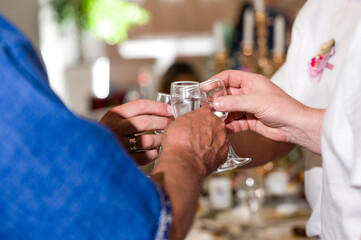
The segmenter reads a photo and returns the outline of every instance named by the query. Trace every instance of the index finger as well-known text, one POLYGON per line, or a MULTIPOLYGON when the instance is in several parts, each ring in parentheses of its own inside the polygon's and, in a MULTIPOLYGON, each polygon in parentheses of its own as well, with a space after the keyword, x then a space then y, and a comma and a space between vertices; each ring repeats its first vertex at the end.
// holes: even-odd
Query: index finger
POLYGON ((253 80, 253 79, 261 77, 260 76, 260 75, 243 71, 235 70, 227 70, 215 75, 211 78, 221 78, 223 81, 226 87, 229 87, 240 88, 246 83, 253 80))
POLYGON ((217 111, 232 112, 248 112, 254 114, 255 114, 258 106, 262 106, 263 102, 261 101, 264 99, 254 94, 249 94, 251 95, 237 95, 229 96, 231 95, 221 97, 216 99, 214 103, 214 107, 217 111))
POLYGON ((133 101, 121 105, 111 109, 121 117, 124 118, 129 118, 141 115, 155 115, 169 117, 173 116, 171 106, 167 104, 160 102, 144 99, 141 99, 133 101))

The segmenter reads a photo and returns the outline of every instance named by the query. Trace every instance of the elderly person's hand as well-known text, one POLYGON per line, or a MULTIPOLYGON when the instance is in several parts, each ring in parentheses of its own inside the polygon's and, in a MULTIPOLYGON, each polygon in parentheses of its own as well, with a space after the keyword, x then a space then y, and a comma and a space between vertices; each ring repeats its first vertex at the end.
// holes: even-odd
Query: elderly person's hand
POLYGON ((238 71, 226 71, 214 76, 222 78, 226 86, 230 95, 218 98, 214 103, 217 110, 232 112, 227 120, 227 129, 231 132, 237 132, 244 131, 249 129, 273 140, 294 143, 303 146, 316 153, 320 153, 320 140, 323 116, 325 110, 309 108, 291 97, 268 79, 261 75, 238 71), (246 112, 245 118, 242 112, 246 112))
POLYGON ((188 229, 191 225, 197 205, 199 194, 203 179, 209 174, 216 170, 227 158, 228 148, 225 124, 220 118, 216 116, 208 109, 204 108, 200 108, 179 117, 169 125, 164 134, 162 144, 163 149, 156 167, 154 170, 152 178, 166 190, 172 202, 173 223, 171 239, 184 239, 188 229))
POLYGON ((110 128, 139 165, 145 165, 156 159, 158 156, 158 150, 162 140, 163 134, 154 134, 153 130, 164 130, 171 121, 170 118, 173 115, 170 106, 164 103, 142 99, 134 101, 129 102, 113 108, 104 115, 100 122, 110 128))
MULTIPOLYGON (((182 152, 192 156, 192 164, 196 162, 201 166, 202 176, 205 176, 217 169, 226 159, 228 149, 227 138, 225 123, 208 109, 204 108, 200 108, 179 117, 169 125, 164 134, 162 143, 163 153, 171 152, 175 154, 182 152)), ((188 157, 181 161, 187 162, 188 157)))

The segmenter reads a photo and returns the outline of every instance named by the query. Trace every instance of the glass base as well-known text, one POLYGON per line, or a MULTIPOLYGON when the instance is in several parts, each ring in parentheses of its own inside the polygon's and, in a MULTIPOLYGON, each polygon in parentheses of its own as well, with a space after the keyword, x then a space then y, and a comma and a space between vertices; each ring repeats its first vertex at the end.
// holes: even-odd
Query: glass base
POLYGON ((217 168, 219 169, 213 173, 217 173, 229 170, 235 169, 239 167, 243 166, 249 163, 253 159, 249 158, 231 157, 232 158, 228 158, 226 162, 217 168))
POLYGON ((229 170, 235 169, 237 168, 245 165, 252 161, 252 159, 250 158, 244 158, 237 156, 237 155, 234 151, 230 142, 228 142, 229 149, 227 159, 227 161, 223 164, 218 167, 217 171, 213 172, 216 173, 217 173, 229 170))

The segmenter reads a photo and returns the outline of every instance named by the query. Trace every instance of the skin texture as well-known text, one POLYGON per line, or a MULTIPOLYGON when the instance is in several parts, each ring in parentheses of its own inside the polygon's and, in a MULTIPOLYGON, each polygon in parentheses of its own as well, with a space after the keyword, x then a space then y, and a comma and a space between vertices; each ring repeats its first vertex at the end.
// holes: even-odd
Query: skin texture
POLYGON ((231 133, 236 133, 244 131, 251 130, 265 137, 278 142, 283 142, 297 144, 319 154, 321 153, 321 141, 320 143, 322 123, 324 115, 324 109, 319 109, 309 108, 291 97, 268 79, 261 75, 254 74, 240 71, 226 71, 214 76, 222 78, 225 84, 228 88, 229 95, 217 99, 214 103, 217 110, 231 112, 230 116, 227 121, 227 130, 231 133), (247 116, 242 116, 245 111, 247 116))
POLYGON ((183 239, 191 226, 197 206, 201 184, 205 177, 217 169, 217 167, 225 161, 228 152, 227 137, 225 124, 208 109, 201 108, 181 116, 171 123, 164 133, 164 137, 162 145, 163 149, 156 168, 154 174, 162 173, 164 176, 164 186, 168 191, 172 203, 174 220, 172 232, 171 233, 172 239, 183 239))
POLYGON ((260 166, 270 161, 272 161, 278 157, 283 156, 287 153, 294 148, 294 144, 282 142, 274 141, 270 139, 266 138, 259 134, 250 130, 239 132, 230 136, 229 136, 232 146, 234 150, 238 156, 248 157, 252 158, 252 161, 241 168, 251 168, 260 166))
POLYGON ((152 179, 166 191, 172 203, 172 208, 173 222, 171 232, 171 239, 184 239, 192 223, 197 206, 201 185, 205 177, 217 169, 219 165, 225 162, 228 151, 227 136, 225 124, 222 120, 214 115, 209 109, 201 108, 181 116, 172 122, 168 119, 172 114, 167 104, 148 100, 137 100, 117 107, 109 111, 100 121, 110 128, 116 135, 125 148, 129 150, 129 137, 133 137, 136 134, 146 131, 165 129, 164 134, 147 134, 137 137, 137 141, 142 143, 137 145, 138 149, 146 149, 146 151, 139 153, 131 153, 135 160, 140 164, 149 162, 158 157, 158 147, 162 144, 162 152, 158 159, 158 163, 153 172, 152 179))
POLYGON ((142 99, 140 100, 132 101, 116 107, 107 112, 99 122, 110 128, 117 137, 120 143, 125 147, 136 162, 141 166, 148 164, 158 158, 158 150, 162 140, 163 134, 154 134, 153 131, 165 129, 171 121, 169 117, 173 116, 172 111, 168 104, 142 99), (134 137, 135 134, 143 134, 135 137, 137 149, 142 150, 139 152, 131 152, 129 149, 129 138, 134 137))

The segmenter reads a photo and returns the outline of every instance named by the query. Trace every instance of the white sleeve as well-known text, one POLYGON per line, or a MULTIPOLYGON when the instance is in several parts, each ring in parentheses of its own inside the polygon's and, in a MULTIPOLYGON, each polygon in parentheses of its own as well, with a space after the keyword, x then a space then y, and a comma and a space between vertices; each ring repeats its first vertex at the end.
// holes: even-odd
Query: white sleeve
POLYGON ((348 56, 346 60, 343 71, 347 74, 343 75, 348 77, 344 81, 345 83, 343 88, 345 100, 343 98, 345 111, 352 130, 352 137, 351 141, 353 145, 353 163, 350 170, 351 175, 350 178, 352 186, 357 187, 361 187, 361 93, 360 95, 361 87, 361 70, 360 66, 361 62, 361 47, 360 43, 361 39, 361 21, 357 28, 352 42, 350 46, 348 56))
POLYGON ((355 187, 361 187, 361 129, 358 129, 358 132, 353 132, 355 133, 354 146, 354 162, 351 174, 351 185, 355 187))
POLYGON ((277 70, 277 72, 272 76, 271 81, 274 83, 279 87, 283 89, 284 87, 284 82, 286 78, 287 65, 286 62, 277 70))

